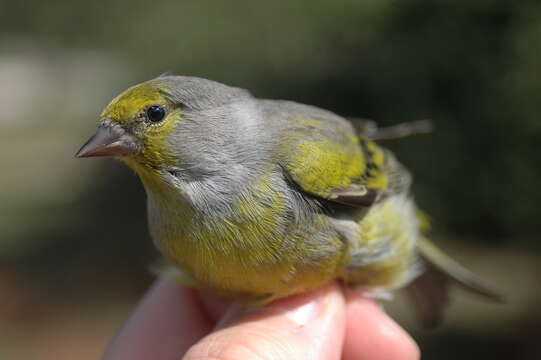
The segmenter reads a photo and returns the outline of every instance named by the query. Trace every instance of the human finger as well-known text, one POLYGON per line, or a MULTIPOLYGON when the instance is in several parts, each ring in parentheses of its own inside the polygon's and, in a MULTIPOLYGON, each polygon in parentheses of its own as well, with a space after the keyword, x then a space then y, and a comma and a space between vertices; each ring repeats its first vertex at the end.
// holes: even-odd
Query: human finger
POLYGON ((338 360, 341 356, 345 325, 345 310, 343 294, 337 284, 333 284, 310 293, 293 296, 286 299, 280 300, 260 309, 244 310, 235 307, 225 315, 228 321, 220 323, 220 328, 207 336, 190 348, 183 360, 228 359, 241 360, 259 358, 268 360, 279 359, 313 359, 338 360))
POLYGON ((153 286, 137 307, 132 315, 109 346, 104 356, 104 360, 143 360, 152 359, 161 360, 178 359, 180 354, 185 353, 188 348, 210 331, 213 326, 199 303, 194 291, 185 287, 171 279, 160 279, 153 286))
POLYGON ((404 330, 393 320, 389 317, 375 301, 361 296, 359 293, 352 289, 346 289, 346 315, 347 319, 345 339, 343 353, 343 360, 361 360, 365 359, 376 360, 416 360, 420 358, 420 352, 418 346, 405 330, 404 330))

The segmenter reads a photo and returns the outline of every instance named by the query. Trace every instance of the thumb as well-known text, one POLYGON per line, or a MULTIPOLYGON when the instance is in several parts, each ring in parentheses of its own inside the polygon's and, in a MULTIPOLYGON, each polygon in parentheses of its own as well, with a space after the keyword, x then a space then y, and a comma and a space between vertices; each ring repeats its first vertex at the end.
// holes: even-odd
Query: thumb
POLYGON ((183 360, 228 360, 263 359, 267 360, 282 359, 340 359, 345 328, 345 301, 338 285, 334 284, 310 293, 294 296, 290 298, 278 301, 259 309, 240 310, 232 307, 221 322, 227 325, 208 335, 190 348, 183 360))

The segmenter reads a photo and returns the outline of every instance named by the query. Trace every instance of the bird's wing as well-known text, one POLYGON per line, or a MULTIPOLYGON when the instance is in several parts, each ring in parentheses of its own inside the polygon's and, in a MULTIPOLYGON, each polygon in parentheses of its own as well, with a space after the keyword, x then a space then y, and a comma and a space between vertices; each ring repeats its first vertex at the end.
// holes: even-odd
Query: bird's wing
POLYGON ((357 134, 351 125, 345 120, 331 113, 307 108, 299 108, 304 111, 295 112, 293 108, 288 111, 289 122, 281 145, 280 164, 289 178, 307 193, 328 200, 353 206, 370 206, 396 183, 396 172, 392 170, 399 165, 394 159, 391 153, 381 148, 372 141, 357 134))

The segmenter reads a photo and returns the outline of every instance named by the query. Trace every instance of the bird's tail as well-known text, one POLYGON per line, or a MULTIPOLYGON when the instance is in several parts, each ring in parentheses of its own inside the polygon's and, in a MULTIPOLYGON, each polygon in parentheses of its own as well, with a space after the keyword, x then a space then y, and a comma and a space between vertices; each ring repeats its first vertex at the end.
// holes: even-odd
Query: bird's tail
POLYGON ((469 292, 476 294, 493 301, 499 302, 503 301, 502 296, 490 286, 474 274, 447 255, 422 235, 418 240, 417 245, 419 253, 425 267, 425 272, 416 279, 407 289, 414 303, 421 321, 425 328, 433 328, 437 326, 441 323, 444 308, 448 300, 448 289, 450 284, 455 284, 469 292))

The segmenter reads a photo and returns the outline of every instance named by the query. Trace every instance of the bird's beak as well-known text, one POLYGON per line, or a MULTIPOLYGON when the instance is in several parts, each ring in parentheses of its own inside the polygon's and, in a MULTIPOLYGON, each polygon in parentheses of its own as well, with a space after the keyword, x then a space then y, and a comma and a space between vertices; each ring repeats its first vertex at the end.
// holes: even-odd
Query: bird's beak
POLYGON ((101 125, 96 132, 80 149, 75 156, 78 158, 86 157, 109 156, 116 156, 120 157, 136 155, 140 153, 140 143, 134 136, 126 132, 121 128, 117 126, 101 125))

